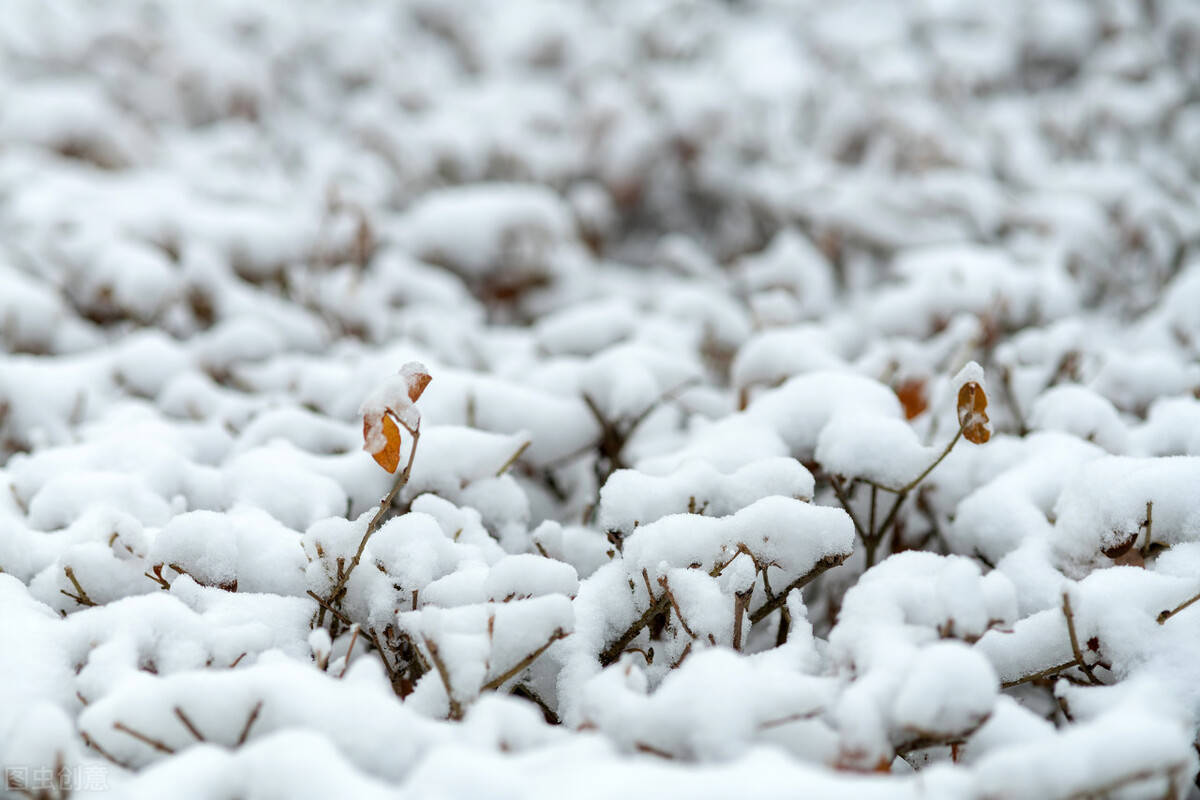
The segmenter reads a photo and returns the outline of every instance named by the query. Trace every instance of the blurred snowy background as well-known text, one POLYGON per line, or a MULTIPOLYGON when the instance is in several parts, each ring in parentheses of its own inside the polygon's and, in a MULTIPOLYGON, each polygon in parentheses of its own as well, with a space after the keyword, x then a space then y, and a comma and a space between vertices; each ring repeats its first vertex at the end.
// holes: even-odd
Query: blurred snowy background
POLYGON ((1200 571, 1200 4, 1193 0, 609 1, 233 2, 2 0, 0 19, 0 761, 14 796, 229 797, 684 797, 1159 798, 1195 795, 1200 689, 1200 571), (359 402, 410 359, 430 368, 412 477, 339 597, 338 582, 392 480, 363 450, 359 402), (992 436, 983 444, 957 440, 956 393, 967 379, 986 386, 992 436))

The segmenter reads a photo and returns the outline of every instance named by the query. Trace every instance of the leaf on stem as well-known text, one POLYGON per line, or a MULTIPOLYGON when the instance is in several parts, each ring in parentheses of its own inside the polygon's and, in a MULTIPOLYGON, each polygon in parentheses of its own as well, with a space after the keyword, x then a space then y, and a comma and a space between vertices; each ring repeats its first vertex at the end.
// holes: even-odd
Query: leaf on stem
POLYGON ((959 390, 957 402, 957 411, 959 423, 962 428, 964 438, 975 444, 981 444, 987 442, 990 438, 991 433, 988 416, 986 410, 988 402, 986 394, 983 388, 978 382, 968 381, 962 385, 959 390))

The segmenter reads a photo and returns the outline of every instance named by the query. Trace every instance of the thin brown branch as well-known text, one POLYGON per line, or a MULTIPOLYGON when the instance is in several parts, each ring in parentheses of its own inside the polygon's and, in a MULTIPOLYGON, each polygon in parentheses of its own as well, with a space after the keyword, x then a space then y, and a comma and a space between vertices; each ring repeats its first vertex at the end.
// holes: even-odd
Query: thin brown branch
POLYGON ((966 425, 960 425, 959 429, 939 456, 921 473, 915 478, 907 484, 899 489, 893 490, 896 494, 905 494, 918 486, 948 455, 957 443, 961 437, 966 425))
POLYGON ((132 769, 130 765, 116 758, 99 745, 86 731, 80 731, 80 735, 85 745, 97 752, 101 756, 110 762, 124 769, 132 769))
POLYGON ((695 638, 695 634, 690 628, 676 599, 670 589, 669 583, 665 575, 658 579, 660 586, 663 590, 683 629, 690 637, 695 638))
POLYGON ((801 589, 817 577, 826 571, 841 564, 848 558, 849 554, 835 554, 823 557, 809 572, 795 580, 774 597, 767 601, 758 609, 751 613, 750 620, 752 624, 756 624, 785 603, 788 595, 794 590, 801 589))
POLYGON ((734 594, 734 612, 732 639, 732 643, 734 650, 740 652, 742 649, 744 618, 747 612, 753 594, 752 590, 745 592, 738 592, 734 594))
POLYGON ((64 572, 66 576, 76 590, 76 594, 72 594, 64 590, 59 589, 60 593, 74 600, 81 605, 86 606, 93 607, 97 605, 88 595, 79 582, 76 577, 73 568, 69 565, 64 567, 64 572))
POLYGON ((198 742, 206 742, 205 738, 186 714, 181 707, 176 706, 172 709, 174 714, 193 736, 198 742))
MULTIPOLYGON (((419 425, 413 429, 406 428, 413 437, 408 460, 405 467, 399 474, 389 491, 380 502, 378 510, 369 523, 360 541, 356 553, 329 593, 328 600, 331 605, 339 606, 349 579, 361 561, 367 543, 380 526, 395 497, 409 481, 420 437, 419 425)), ((323 615, 318 624, 323 622, 323 615)))
POLYGON ((849 516, 861 540, 865 543, 869 538, 868 534, 859 521, 841 484, 840 477, 831 473, 830 482, 832 487, 839 502, 842 506, 849 516))
POLYGON ((764 721, 757 726, 759 730, 766 730, 799 721, 808 720, 819 717, 822 713, 820 709, 810 711, 792 714, 782 717, 764 721))
POLYGON ((338 677, 342 679, 345 675, 349 665, 352 652, 362 627, 356 623, 351 626, 352 634, 351 639, 344 657, 345 662, 341 671, 338 677))
MULTIPOLYGON (((376 633, 373 629, 366 629, 362 632, 368 639, 379 654, 382 664, 395 685, 397 676, 395 667, 389 661, 376 633)), ((306 593, 318 603, 321 608, 327 611, 348 626, 355 624, 340 611, 334 608, 324 599, 309 589, 306 593)))
POLYGON ((1174 774, 1187 771, 1187 764, 1172 764, 1165 767, 1157 768, 1149 768, 1126 775, 1096 787, 1085 788, 1066 796, 1063 800, 1085 800, 1086 798, 1105 797, 1109 796, 1117 790, 1142 781, 1146 781, 1159 777, 1165 778, 1170 782, 1174 774))
POLYGON ((669 599, 664 595, 654 600, 642 615, 637 619, 615 640, 599 654, 599 661, 603 667, 615 663, 625 649, 650 622, 656 616, 664 612, 669 606, 669 599))
POLYGON ((454 696, 447 667, 441 657, 437 647, 429 638, 422 636, 423 641, 446 692, 448 701, 449 718, 455 720, 461 720, 463 716, 463 710, 461 704, 454 696))
POLYGON ((164 743, 145 734, 135 730, 118 721, 113 723, 113 728, 134 738, 142 742, 157 751, 167 754, 174 754, 175 750, 164 743))
POLYGON ((1062 610, 1066 621, 1071 649, 1074 657, 1079 666, 1084 671, 1091 683, 1097 685, 1101 683, 1094 675, 1091 667, 1085 660, 1079 643, 1068 592, 1064 592, 1062 596, 1062 610))
POLYGON ((1158 615, 1157 620, 1158 624, 1161 625, 1174 616, 1200 600, 1200 594, 1197 594, 1172 609, 1163 611, 1158 615))
POLYGON ((1029 431, 1026 421, 1019 406, 1012 383, 1011 367, 1005 365, 1001 371, 1001 381, 1009 407, 1018 426, 1018 435, 1024 437, 1029 431))
POLYGON ((1002 688, 1011 688, 1025 683, 1039 680, 1056 675, 1065 670, 1079 665, 1077 661, 1073 660, 1012 680, 1001 683, 1002 688))
POLYGON ((550 725, 561 725, 561 720, 557 714, 547 703, 542 697, 526 684, 519 684, 514 687, 510 693, 514 696, 522 697, 532 702, 539 707, 542 712, 545 722, 550 725))
POLYGON ((259 715, 265 701, 259 700, 252 709, 246 721, 237 741, 236 746, 241 747, 247 740, 251 730, 259 715))
POLYGON ((1146 519, 1144 524, 1146 531, 1146 537, 1145 542, 1141 549, 1143 559, 1149 555, 1152 541, 1152 526, 1153 520, 1152 515, 1153 501, 1147 501, 1146 506, 1146 519))
POLYGON ((504 463, 496 472, 496 476, 498 477, 504 474, 521 456, 528 448, 531 444, 531 440, 525 440, 518 448, 504 463))
POLYGON ((535 650, 527 655, 511 668, 495 678, 486 682, 481 686, 481 691, 498 690, 503 684, 531 665, 551 646, 568 635, 560 628, 554 631, 546 642, 535 650))

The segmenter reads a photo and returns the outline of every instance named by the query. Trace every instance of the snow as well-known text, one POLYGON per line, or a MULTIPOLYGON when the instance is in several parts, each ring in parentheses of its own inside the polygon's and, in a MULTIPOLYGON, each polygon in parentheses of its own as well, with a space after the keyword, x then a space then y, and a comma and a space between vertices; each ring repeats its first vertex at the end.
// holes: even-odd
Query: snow
POLYGON ((676 0, 354 3, 116 1, 100 6, 6 0, 0 34, 0 661, 0 760, 7 793, 41 797, 592 797, 1043 798, 1196 796, 1200 718, 1200 231, 1197 83, 1200 12, 1191 0, 1095 4, 1081 0, 689 3, 676 0))

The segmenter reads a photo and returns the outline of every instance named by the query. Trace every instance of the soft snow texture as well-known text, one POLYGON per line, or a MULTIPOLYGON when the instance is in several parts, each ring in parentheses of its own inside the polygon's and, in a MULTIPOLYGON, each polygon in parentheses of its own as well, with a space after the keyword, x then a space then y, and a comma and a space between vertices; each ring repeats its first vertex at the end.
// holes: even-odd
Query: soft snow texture
POLYGON ((1200 568, 1200 5, 1193 0, 795 1, 234 2, 0 0, 0 767, 14 796, 322 798, 992 798, 1185 797, 1196 777, 1200 698, 1200 568))

